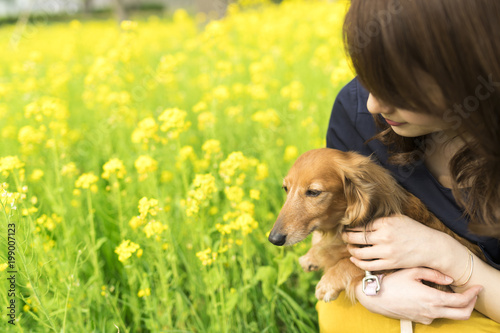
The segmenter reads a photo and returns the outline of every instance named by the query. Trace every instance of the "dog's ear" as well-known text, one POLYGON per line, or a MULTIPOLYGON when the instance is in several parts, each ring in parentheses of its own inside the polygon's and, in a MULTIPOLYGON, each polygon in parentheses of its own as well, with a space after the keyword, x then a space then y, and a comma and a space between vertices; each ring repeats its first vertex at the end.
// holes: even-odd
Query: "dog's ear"
POLYGON ((361 181, 361 176, 353 173, 349 175, 345 175, 343 180, 344 184, 344 192, 347 204, 347 207, 344 219, 340 222, 345 225, 359 224, 368 221, 371 217, 373 209, 373 198, 371 186, 361 181))

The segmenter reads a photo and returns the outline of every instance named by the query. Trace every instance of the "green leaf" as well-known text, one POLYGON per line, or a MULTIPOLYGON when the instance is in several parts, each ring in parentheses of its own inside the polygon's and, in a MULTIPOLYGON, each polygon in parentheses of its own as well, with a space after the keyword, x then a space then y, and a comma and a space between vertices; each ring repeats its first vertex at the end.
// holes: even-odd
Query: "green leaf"
POLYGON ((285 257, 278 262, 278 280, 277 285, 279 286, 283 284, 290 276, 294 271, 296 268, 296 264, 297 258, 296 254, 292 253, 293 252, 288 252, 285 257))
POLYGON ((270 266, 263 266, 258 268, 255 278, 257 281, 261 281, 262 285, 262 290, 264 295, 266 299, 271 300, 274 294, 274 290, 276 285, 277 273, 275 268, 270 266))
POLYGON ((99 238, 96 242, 95 251, 97 251, 107 240, 108 242, 108 238, 106 237, 103 237, 99 238))

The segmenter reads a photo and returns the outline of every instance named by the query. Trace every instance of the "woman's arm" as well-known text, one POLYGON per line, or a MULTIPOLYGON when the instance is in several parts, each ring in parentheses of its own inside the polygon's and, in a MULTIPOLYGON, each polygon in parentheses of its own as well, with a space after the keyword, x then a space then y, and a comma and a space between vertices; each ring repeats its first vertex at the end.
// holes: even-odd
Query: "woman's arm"
MULTIPOLYGON (((477 310, 495 321, 500 323, 500 272, 487 264, 473 254, 473 265, 472 274, 469 280, 464 286, 458 287, 452 287, 455 292, 459 293, 463 292, 471 286, 480 285, 484 288, 479 294, 475 307, 477 310)), ((469 254, 465 256, 459 252, 461 244, 452 238, 449 245, 451 253, 456 253, 455 262, 445 262, 445 260, 441 260, 440 269, 442 272, 456 270, 452 266, 461 266, 462 270, 460 277, 462 276, 465 268, 466 276, 457 281, 456 284, 460 284, 466 281, 469 274, 470 263, 469 254)))
MULTIPOLYGON (((470 267, 469 252, 458 241, 443 233, 427 227, 420 223, 406 216, 394 216, 376 220, 365 234, 364 230, 356 229, 343 233, 344 241, 350 244, 348 248, 353 257, 350 259, 361 269, 373 271, 391 269, 422 267, 427 267, 446 275, 457 281, 456 285, 465 282, 464 272, 470 267), (368 247, 358 247, 366 244, 373 245, 368 247)), ((444 295, 434 295, 439 301, 447 299, 442 303, 452 302, 454 307, 462 301, 470 299, 470 295, 479 292, 478 284, 483 287, 475 306, 477 310, 494 320, 500 322, 500 272, 491 267, 474 256, 474 265, 471 277, 467 284, 459 288, 454 288, 457 293, 448 295, 465 295, 465 299, 452 301, 444 295)), ((399 272, 387 276, 383 286, 390 288, 391 275, 399 274, 399 272)), ((422 274, 427 274, 421 272, 412 276, 413 280, 426 279, 422 274)), ((393 300, 393 307, 399 306, 397 301, 393 300)), ((406 293, 412 292, 411 288, 407 287, 406 293)), ((407 281, 412 279, 406 276, 407 281)), ((468 278, 469 271, 465 274, 468 278)), ((424 289, 419 291, 425 293, 424 289)))

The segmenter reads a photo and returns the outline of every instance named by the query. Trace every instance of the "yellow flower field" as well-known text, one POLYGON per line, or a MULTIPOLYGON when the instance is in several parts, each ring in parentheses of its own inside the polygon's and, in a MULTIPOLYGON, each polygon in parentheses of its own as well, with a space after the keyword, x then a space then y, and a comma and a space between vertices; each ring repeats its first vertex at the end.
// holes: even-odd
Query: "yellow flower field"
POLYGON ((35 22, 24 26, 0 26, 0 186, 2 207, 0 265, 0 331, 17 332, 317 332, 314 287, 320 275, 302 273, 296 259, 308 249, 306 243, 288 249, 274 247, 266 238, 284 200, 280 182, 299 153, 324 146, 329 113, 337 91, 353 77, 343 52, 341 30, 346 2, 312 1, 285 1, 278 5, 264 1, 247 1, 231 5, 225 18, 216 21, 178 9, 171 18, 152 17, 123 22, 119 27, 114 21, 73 21, 66 23, 35 22))

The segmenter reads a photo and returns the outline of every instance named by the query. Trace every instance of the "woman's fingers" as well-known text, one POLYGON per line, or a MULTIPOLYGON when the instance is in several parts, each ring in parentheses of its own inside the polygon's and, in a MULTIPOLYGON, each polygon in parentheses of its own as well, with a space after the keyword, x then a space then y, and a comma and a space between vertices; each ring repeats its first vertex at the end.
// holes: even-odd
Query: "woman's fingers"
POLYGON ((346 228, 342 234, 342 238, 345 243, 363 245, 372 244, 371 239, 374 234, 383 226, 384 217, 376 220, 370 225, 366 227, 346 228))
POLYGON ((473 286, 461 293, 441 293, 439 297, 436 300, 438 306, 450 308, 466 308, 470 306, 471 302, 475 304, 478 295, 482 288, 481 286, 473 286))
POLYGON ((350 259, 355 265, 364 270, 368 270, 372 271, 392 269, 400 268, 395 263, 391 258, 390 252, 387 247, 378 245, 361 247, 359 246, 348 244, 347 249, 352 256, 350 259))
POLYGON ((370 244, 368 237, 369 237, 369 232, 367 231, 361 230, 363 231, 349 231, 345 232, 342 234, 342 238, 345 243, 351 244, 366 245, 370 244))
POLYGON ((475 305, 477 298, 477 296, 471 300, 463 307, 446 307, 432 306, 428 308, 421 309, 420 314, 411 320, 423 324, 428 325, 432 323, 434 319, 443 318, 454 320, 465 320, 469 319, 471 315, 475 305))
POLYGON ((410 270, 412 270, 414 275, 415 280, 419 280, 420 281, 424 280, 430 282, 431 282, 442 285, 448 285, 452 283, 453 279, 450 277, 445 275, 438 271, 433 269, 423 268, 414 268, 410 270))
MULTIPOLYGON (((451 293, 435 290, 435 294, 432 298, 434 302, 434 309, 432 310, 435 314, 437 318, 447 318, 455 320, 465 320, 469 318, 474 308, 478 295, 482 291, 482 286, 473 286, 461 293, 451 293)), ((423 280, 442 285, 449 285, 453 280, 453 279, 435 270, 424 268, 414 268, 414 277, 418 280, 423 281, 423 280)))
POLYGON ((357 259, 357 258, 353 256, 349 258, 351 262, 359 268, 366 271, 382 271, 386 270, 399 269, 393 262, 387 259, 362 260, 357 259))
POLYGON ((365 260, 376 259, 371 254, 369 250, 370 246, 364 247, 360 247, 356 245, 347 244, 347 249, 351 255, 355 257, 360 260, 365 260))
POLYGON ((454 320, 468 320, 470 317, 474 308, 477 299, 476 295, 469 303, 466 307, 460 308, 441 308, 441 310, 438 318, 446 318, 454 320))
POLYGON ((392 269, 396 269, 398 267, 393 267, 394 265, 389 261, 384 259, 366 260, 360 260, 353 256, 354 257, 350 257, 351 262, 359 268, 366 271, 379 271, 392 269))
POLYGON ((474 309, 479 293, 483 288, 480 286, 474 286, 461 293, 447 293, 439 292, 440 296, 435 298, 438 300, 435 307, 436 318, 446 318, 454 320, 465 320, 469 319, 471 314, 474 309))

